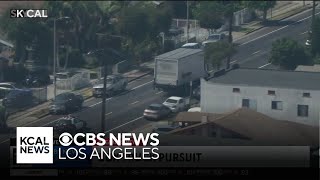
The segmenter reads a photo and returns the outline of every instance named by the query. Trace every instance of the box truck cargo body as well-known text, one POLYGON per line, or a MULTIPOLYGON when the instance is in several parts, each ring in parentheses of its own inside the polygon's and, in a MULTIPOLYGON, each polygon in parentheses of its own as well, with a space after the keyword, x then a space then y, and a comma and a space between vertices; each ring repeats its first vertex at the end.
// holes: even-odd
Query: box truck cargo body
POLYGON ((203 50, 199 49, 180 48, 155 57, 154 82, 155 87, 161 89, 165 91, 175 89, 185 85, 189 85, 190 81, 194 82, 199 81, 201 77, 205 77, 209 74, 206 71, 206 67, 204 59, 204 54, 203 50))

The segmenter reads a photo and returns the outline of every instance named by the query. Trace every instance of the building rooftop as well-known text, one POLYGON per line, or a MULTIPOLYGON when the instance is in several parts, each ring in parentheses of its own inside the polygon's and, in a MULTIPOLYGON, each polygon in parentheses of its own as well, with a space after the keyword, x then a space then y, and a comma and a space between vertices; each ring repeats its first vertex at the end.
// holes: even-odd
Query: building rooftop
POLYGON ((291 71, 274 70, 262 69, 252 69, 240 68, 229 71, 222 75, 209 79, 210 82, 220 84, 225 84, 247 86, 272 87, 279 88, 301 89, 314 90, 320 90, 320 82, 319 84, 320 76, 320 72, 313 72, 291 71))
POLYGON ((300 65, 295 69, 295 71, 299 71, 314 72, 320 72, 320 64, 315 64, 314 66, 310 66, 300 65))
POLYGON ((178 48, 178 49, 162 54, 156 57, 156 59, 178 59, 186 57, 196 53, 203 52, 201 49, 194 49, 182 48, 178 48))
POLYGON ((250 139, 250 144, 257 145, 312 145, 319 146, 319 128, 303 124, 282 120, 277 120, 265 115, 246 108, 242 108, 235 111, 228 113, 223 116, 216 118, 210 118, 210 113, 189 113, 189 116, 184 115, 185 119, 198 119, 199 122, 204 116, 208 116, 208 121, 199 123, 185 127, 186 128, 177 129, 171 132, 171 134, 184 135, 184 131, 189 130, 194 128, 198 128, 212 124, 217 125, 226 129, 230 130, 250 139))

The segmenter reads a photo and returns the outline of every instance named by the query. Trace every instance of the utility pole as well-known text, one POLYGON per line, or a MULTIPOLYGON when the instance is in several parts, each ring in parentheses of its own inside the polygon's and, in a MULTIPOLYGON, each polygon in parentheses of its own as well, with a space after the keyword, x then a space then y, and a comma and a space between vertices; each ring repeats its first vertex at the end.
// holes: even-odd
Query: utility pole
POLYGON ((189 4, 188 0, 187 1, 187 42, 186 40, 187 44, 189 40, 189 4))
POLYGON ((315 18, 315 9, 316 5, 315 0, 313 0, 312 14, 312 27, 313 29, 315 18))
POLYGON ((104 80, 103 85, 102 103, 101 118, 101 132, 105 133, 105 118, 106 102, 106 89, 107 73, 107 62, 104 62, 104 75, 103 82, 104 80))
POLYGON ((52 20, 54 21, 54 32, 53 39, 54 37, 53 42, 53 73, 54 79, 53 77, 54 91, 54 100, 56 97, 56 19, 52 20))

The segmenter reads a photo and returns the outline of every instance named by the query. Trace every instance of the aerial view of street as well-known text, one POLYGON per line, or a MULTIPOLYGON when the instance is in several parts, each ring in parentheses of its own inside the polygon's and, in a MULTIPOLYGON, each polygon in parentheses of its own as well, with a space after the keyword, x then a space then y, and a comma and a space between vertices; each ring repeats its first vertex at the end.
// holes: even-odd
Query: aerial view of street
MULTIPOLYGON (((298 152, 309 152, 291 161, 279 155, 284 167, 311 167, 319 171, 320 73, 320 1, 271 1, 27 1, 0 1, 0 155, 2 168, 8 168, 12 160, 12 154, 10 147, 17 136, 17 127, 53 127, 55 138, 65 131, 71 134, 82 133, 160 133, 160 146, 282 146, 309 147, 298 152)), ((281 166, 278 160, 276 165, 261 162, 257 166, 276 167, 281 166)), ((255 166, 246 161, 243 166, 255 166)), ((303 176, 302 172, 297 176, 303 176)))

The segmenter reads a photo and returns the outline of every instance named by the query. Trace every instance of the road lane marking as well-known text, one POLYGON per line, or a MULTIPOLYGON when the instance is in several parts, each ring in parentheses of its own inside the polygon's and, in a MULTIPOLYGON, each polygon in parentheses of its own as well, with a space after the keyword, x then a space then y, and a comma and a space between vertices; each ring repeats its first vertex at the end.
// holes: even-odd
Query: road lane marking
POLYGON ((232 64, 238 61, 236 60, 233 61, 229 63, 232 64))
POLYGON ((112 112, 108 112, 110 113, 105 114, 106 116, 112 114, 112 112))
POLYGON ((272 63, 268 63, 262 66, 258 67, 260 69, 267 66, 271 64, 272 63))
POLYGON ((164 92, 162 91, 160 91, 155 94, 160 94, 164 92))
POLYGON ((133 88, 130 90, 134 90, 146 85, 152 83, 153 81, 154 80, 148 82, 133 88))
MULTIPOLYGON (((285 26, 270 32, 258 37, 246 42, 239 45, 240 46, 247 44, 254 41, 262 38, 273 33, 281 30, 288 27, 289 26, 305 20, 310 18, 311 17, 313 16, 309 16, 307 17, 302 19, 298 21, 297 21, 285 26)), ((316 15, 320 14, 320 12, 318 13, 314 14, 316 15)))
POLYGON ((308 33, 308 31, 301 33, 301 35, 308 33))
POLYGON ((256 54, 260 52, 260 50, 257 51, 253 53, 252 54, 252 55, 256 54))
POLYGON ((105 132, 106 133, 108 133, 114 130, 124 126, 131 123, 143 118, 143 116, 142 116, 140 117, 139 117, 135 119, 125 123, 112 129, 105 132))
POLYGON ((132 103, 130 104, 133 105, 139 102, 140 101, 136 101, 132 103))
POLYGON ((9 141, 10 139, 11 138, 8 139, 1 142, 0 143, 1 144, 2 144, 9 141))
MULTIPOLYGON (((99 102, 94 104, 89 106, 89 107, 93 107, 97 105, 102 103, 102 101, 99 102)), ((113 98, 110 98, 106 99, 106 101, 108 101, 112 99, 113 98)))

